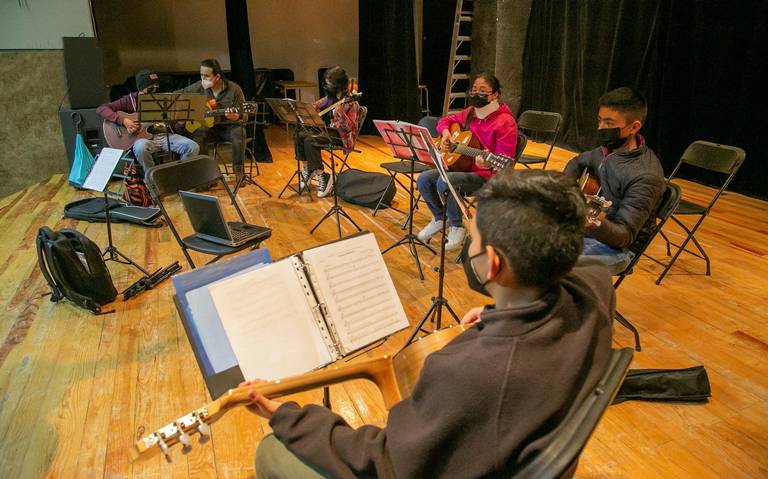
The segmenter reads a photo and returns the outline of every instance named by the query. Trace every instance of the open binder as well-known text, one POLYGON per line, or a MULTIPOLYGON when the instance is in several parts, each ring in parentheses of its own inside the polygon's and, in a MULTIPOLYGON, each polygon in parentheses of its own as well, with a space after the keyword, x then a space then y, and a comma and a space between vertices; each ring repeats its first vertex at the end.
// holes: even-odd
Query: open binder
POLYGON ((304 373, 331 363, 378 340, 410 326, 373 234, 362 233, 351 237, 306 250, 277 261, 214 282, 205 287, 243 378, 274 379, 304 373))

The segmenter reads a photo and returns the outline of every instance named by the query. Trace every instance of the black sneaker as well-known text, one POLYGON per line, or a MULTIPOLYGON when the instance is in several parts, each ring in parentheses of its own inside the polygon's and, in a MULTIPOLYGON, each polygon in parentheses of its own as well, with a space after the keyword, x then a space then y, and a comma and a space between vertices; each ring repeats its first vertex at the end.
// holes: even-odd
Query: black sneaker
POLYGON ((329 174, 324 172, 318 176, 318 192, 317 196, 321 198, 325 197, 331 194, 333 190, 333 177, 329 174))

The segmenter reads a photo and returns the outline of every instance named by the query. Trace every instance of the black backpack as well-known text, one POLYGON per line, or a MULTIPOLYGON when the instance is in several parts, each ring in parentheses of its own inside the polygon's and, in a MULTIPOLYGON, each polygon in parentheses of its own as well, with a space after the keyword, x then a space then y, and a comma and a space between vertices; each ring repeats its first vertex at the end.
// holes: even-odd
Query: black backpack
POLYGON ((111 302, 116 298, 117 292, 98 246, 86 236, 74 230, 66 228, 56 232, 47 227, 41 227, 38 232, 36 242, 39 266, 51 290, 51 302, 57 302, 65 298, 76 304, 89 310, 95 314, 102 314, 101 306, 111 302))
POLYGON ((336 186, 338 196, 347 202, 367 207, 372 209, 376 207, 383 194, 382 206, 390 206, 396 192, 396 188, 389 175, 383 173, 367 172, 355 169, 349 169, 337 175, 337 182, 336 186))

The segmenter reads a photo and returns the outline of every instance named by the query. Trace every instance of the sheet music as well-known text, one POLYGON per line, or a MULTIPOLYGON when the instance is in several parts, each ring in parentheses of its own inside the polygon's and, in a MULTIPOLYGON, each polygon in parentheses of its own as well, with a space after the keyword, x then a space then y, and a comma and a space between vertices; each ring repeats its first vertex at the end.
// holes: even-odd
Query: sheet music
POLYGON ((95 163, 82 185, 83 188, 99 192, 103 192, 111 177, 118 163, 125 150, 104 147, 101 151, 95 163))
POLYGON ((209 287, 211 295, 244 376, 249 379, 272 379, 304 373, 329 363, 333 360, 316 325, 313 307, 308 301, 305 289, 295 271, 289 258, 256 270, 215 283, 209 287))
POLYGON ((345 354, 409 326, 408 321, 373 234, 369 233, 305 251, 302 255, 310 271, 310 276, 321 297, 326 304, 328 320, 335 329, 340 340, 342 352, 345 354))

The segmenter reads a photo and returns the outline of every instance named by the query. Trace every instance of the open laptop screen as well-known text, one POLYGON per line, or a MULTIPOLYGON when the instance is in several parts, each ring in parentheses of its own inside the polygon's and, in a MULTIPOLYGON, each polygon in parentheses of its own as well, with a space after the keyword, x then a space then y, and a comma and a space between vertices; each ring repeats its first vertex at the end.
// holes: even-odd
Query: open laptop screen
POLYGON ((186 211, 193 227, 196 233, 203 234, 224 239, 231 239, 219 205, 218 198, 214 196, 186 191, 178 191, 181 197, 186 211))

